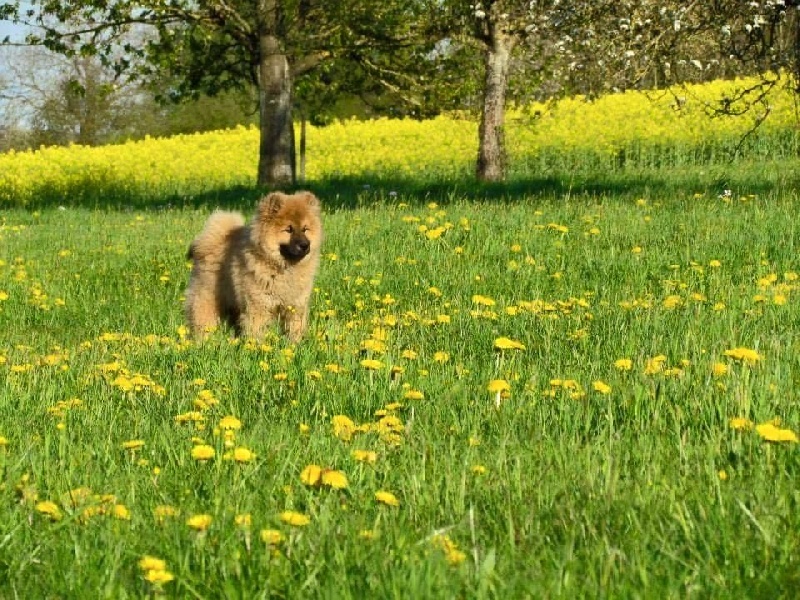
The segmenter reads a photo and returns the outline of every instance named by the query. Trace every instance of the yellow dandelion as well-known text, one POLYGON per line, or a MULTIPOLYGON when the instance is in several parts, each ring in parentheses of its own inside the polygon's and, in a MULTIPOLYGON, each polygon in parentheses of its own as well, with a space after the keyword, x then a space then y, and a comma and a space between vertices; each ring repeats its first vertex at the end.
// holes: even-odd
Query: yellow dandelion
POLYGON ((487 390, 492 393, 510 392, 511 388, 509 382, 503 379, 496 379, 490 381, 487 387, 487 390))
POLYGON ((384 366, 382 362, 378 360, 374 359, 365 359, 360 362, 362 367, 368 370, 379 370, 384 366))
POLYGON ((225 458, 229 460, 233 460, 239 463, 244 463, 254 461, 257 455, 251 450, 245 447, 236 447, 233 451, 225 454, 225 458))
POLYGON ((765 441, 772 442, 791 442, 798 443, 798 436, 791 430, 777 427, 773 422, 767 422, 756 426, 756 431, 765 441))
POLYGON ((210 459, 215 456, 215 450, 212 446, 205 444, 198 444, 193 447, 191 451, 191 456, 196 460, 201 461, 205 461, 210 459))
POLYGON ((219 423, 219 428, 225 430, 237 430, 241 429, 242 425, 241 421, 237 418, 229 415, 222 418, 219 423))
POLYGON ((180 510, 174 506, 168 505, 159 505, 154 508, 154 514, 155 520, 159 523, 163 523, 167 518, 176 517, 180 515, 180 510))
POLYGON ((346 476, 342 471, 326 469, 322 471, 321 478, 322 484, 332 488, 333 489, 346 489, 348 486, 348 481, 346 476))
POLYGON ((310 522, 310 517, 302 513, 291 511, 285 511, 279 514, 280 520, 291 526, 300 527, 307 526, 310 522))
POLYGON ((377 460, 377 453, 373 451, 356 449, 352 451, 351 455, 356 461, 368 463, 375 463, 377 460))
POLYGON ((456 544, 449 536, 442 534, 437 534, 431 540, 432 544, 442 550, 448 563, 452 565, 457 565, 466 560, 466 554, 460 550, 458 548, 456 544))
POLYGON ((420 400, 424 399, 424 392, 414 389, 409 389, 411 390, 406 391, 402 398, 409 400, 420 400))
POLYGON ((122 448, 128 450, 135 450, 144 447, 145 443, 143 440, 131 440, 122 443, 122 448))
POLYGON ((311 464, 305 467, 301 472, 300 477, 301 482, 308 486, 317 486, 321 483, 322 469, 319 465, 311 464))
POLYGON ((723 351, 724 355, 748 364, 754 364, 763 359, 762 356, 755 350, 744 347, 739 347, 723 351))
POLYGON ((728 366, 724 363, 719 362, 715 362, 712 366, 712 372, 715 377, 720 377, 725 375, 729 371, 728 366))
POLYGON ((467 556, 464 552, 456 548, 454 548, 445 553, 445 557, 449 565, 456 565, 460 564, 466 560, 467 556))
POLYGON ((753 426, 753 422, 746 418, 740 417, 735 417, 730 419, 729 423, 732 428, 736 430, 750 430, 753 426))
POLYGON ((234 520, 235 525, 242 528, 246 529, 252 526, 252 515, 248 513, 243 513, 235 515, 234 520))
POLYGON ((521 342, 511 339, 507 337, 500 337, 494 340, 494 348, 501 350, 524 350, 525 346, 521 342))
POLYGON ((429 229, 424 232, 425 236, 430 240, 434 240, 440 238, 445 231, 447 231, 445 227, 440 226, 433 229, 429 229))
POLYGON ((145 572, 144 579, 155 585, 159 586, 174 580, 174 575, 165 569, 150 569, 145 572))
POLYGON ((381 490, 376 492, 374 496, 377 501, 388 506, 396 507, 399 506, 400 502, 394 494, 390 492, 381 490))
POLYGON ((40 501, 35 506, 36 513, 37 512, 44 515, 55 521, 62 519, 62 513, 57 504, 51 501, 40 501))
POLYGON ((614 367, 621 371, 630 371, 633 365, 632 360, 628 358, 619 358, 614 363, 614 367))
POLYGON ((337 415, 332 418, 333 433, 336 437, 344 441, 349 441, 356 430, 356 426, 354 422, 346 416, 342 415, 337 415))
POLYGON ((206 406, 210 406, 218 404, 219 400, 214 395, 213 391, 206 389, 202 389, 197 393, 197 398, 202 404, 206 406))
POLYGON ((129 509, 125 505, 121 504, 115 504, 112 510, 112 516, 119 520, 131 520, 131 515, 129 509))
POLYGON ((180 414, 175 416, 175 421, 179 423, 203 423, 205 420, 205 416, 201 412, 197 411, 189 411, 189 412, 180 414))
POLYGON ((480 295, 472 295, 472 303, 484 306, 495 306, 496 302, 492 299, 488 297, 480 295))
POLYGON ((611 386, 600 380, 597 380, 592 383, 593 390, 601 394, 605 395, 610 394, 612 390, 611 386))
POLYGON ((158 570, 166 570, 166 562, 162 559, 157 558, 149 555, 145 555, 139 560, 138 564, 139 568, 143 571, 158 570))
POLYGON ((647 375, 651 375, 659 373, 663 371, 667 358, 665 355, 659 355, 647 359, 644 369, 644 373, 647 375))
POLYGON ((260 532, 260 537, 262 541, 266 544, 271 546, 275 546, 279 544, 284 540, 284 536, 279 530, 273 529, 262 529, 260 532))
POLYGON ((203 531, 207 530, 210 526, 213 520, 211 515, 205 514, 197 514, 188 518, 186 522, 187 526, 198 531, 203 531))
POLYGON ((442 351, 438 351, 434 353, 433 360, 439 363, 447 363, 450 359, 450 353, 442 351))

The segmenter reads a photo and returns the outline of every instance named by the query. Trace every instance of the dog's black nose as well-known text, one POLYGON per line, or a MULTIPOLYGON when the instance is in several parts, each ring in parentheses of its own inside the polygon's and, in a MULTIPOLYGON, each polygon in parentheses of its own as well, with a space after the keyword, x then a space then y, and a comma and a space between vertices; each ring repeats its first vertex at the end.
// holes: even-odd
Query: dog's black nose
POLYGON ((305 257, 310 252, 310 240, 304 236, 293 239, 287 244, 281 245, 280 250, 282 255, 289 260, 299 260, 305 257))

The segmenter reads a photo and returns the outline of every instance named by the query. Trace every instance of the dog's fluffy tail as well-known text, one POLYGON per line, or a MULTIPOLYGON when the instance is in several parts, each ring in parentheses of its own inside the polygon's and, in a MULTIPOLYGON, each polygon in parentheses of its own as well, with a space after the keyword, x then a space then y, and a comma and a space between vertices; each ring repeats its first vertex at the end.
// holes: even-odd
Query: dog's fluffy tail
POLYGON ((239 213, 216 210, 209 217, 202 232, 196 237, 190 245, 187 254, 187 259, 194 260, 219 259, 223 256, 225 248, 230 244, 230 238, 237 234, 245 225, 245 218, 239 213))

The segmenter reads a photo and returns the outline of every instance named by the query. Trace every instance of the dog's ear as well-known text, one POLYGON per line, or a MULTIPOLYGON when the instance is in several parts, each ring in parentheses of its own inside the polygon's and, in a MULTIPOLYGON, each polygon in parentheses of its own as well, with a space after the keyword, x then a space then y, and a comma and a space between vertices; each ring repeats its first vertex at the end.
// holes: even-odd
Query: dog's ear
POLYGON ((278 192, 273 192, 262 198, 257 207, 254 220, 251 229, 251 239, 257 245, 265 244, 269 226, 283 206, 285 198, 285 194, 278 192))
POLYGON ((298 195, 302 195, 306 202, 308 207, 314 210, 319 210, 320 206, 320 202, 318 198, 313 193, 308 191, 298 192, 298 195))
POLYGON ((285 194, 278 192, 272 192, 262 199, 259 205, 258 213, 263 216, 273 215, 280 211, 284 203, 285 198, 285 194))

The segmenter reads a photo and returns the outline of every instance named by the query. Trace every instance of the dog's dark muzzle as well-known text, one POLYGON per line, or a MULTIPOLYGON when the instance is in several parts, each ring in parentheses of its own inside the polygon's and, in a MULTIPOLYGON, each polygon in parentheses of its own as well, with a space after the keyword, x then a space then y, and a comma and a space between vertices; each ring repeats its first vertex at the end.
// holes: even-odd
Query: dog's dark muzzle
POLYGON ((286 259, 296 261, 302 259, 309 253, 311 244, 308 238, 304 235, 293 235, 288 243, 280 246, 281 255, 286 259))

